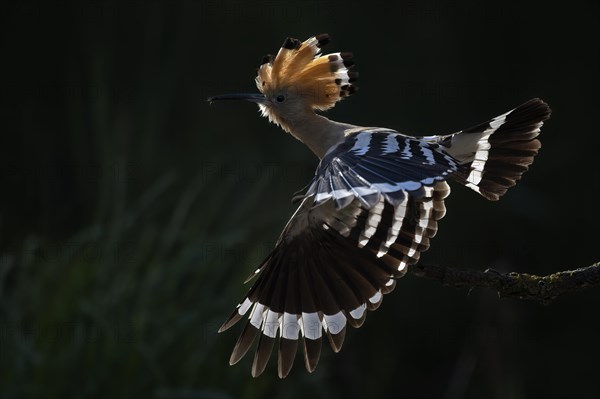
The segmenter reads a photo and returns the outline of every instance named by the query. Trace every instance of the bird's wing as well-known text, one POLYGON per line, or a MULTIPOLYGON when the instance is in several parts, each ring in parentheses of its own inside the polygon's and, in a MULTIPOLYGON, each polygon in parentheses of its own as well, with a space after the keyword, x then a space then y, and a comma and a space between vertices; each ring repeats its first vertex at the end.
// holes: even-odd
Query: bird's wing
POLYGON ((336 209, 342 209, 355 198, 359 199, 365 208, 369 208, 377 203, 380 194, 390 203, 395 206, 402 202, 408 193, 418 196, 424 187, 431 186, 437 181, 445 180, 457 170, 458 166, 456 160, 446 153, 440 145, 400 134, 394 131, 385 129, 370 129, 357 132, 348 137, 324 157, 306 194, 315 197, 314 205, 318 206, 326 200, 333 199, 336 209))
POLYGON ((395 289, 395 280, 406 272, 406 266, 417 262, 421 252, 429 248, 429 240, 437 232, 437 221, 445 215, 444 198, 449 194, 449 187, 443 179, 452 172, 451 159, 430 153, 416 142, 405 143, 409 139, 391 131, 370 139, 367 150, 354 148, 356 143, 366 141, 360 134, 347 138, 346 150, 338 148, 337 155, 328 158, 329 164, 319 166, 315 182, 329 181, 329 189, 316 183, 286 226, 274 249, 251 277, 258 277, 251 289, 219 331, 224 331, 250 313, 229 362, 235 364, 245 355, 258 335, 258 343, 251 372, 255 377, 263 372, 278 337, 278 374, 283 379, 292 367, 299 341, 304 349, 304 359, 307 370, 314 371, 320 356, 323 332, 335 352, 341 350, 347 324, 357 328, 364 322, 367 310, 374 310, 380 305, 383 295, 395 289), (429 161, 441 157, 445 160, 445 168, 429 161), (378 155, 373 151, 376 147, 386 153, 378 155), (339 195, 342 189, 350 194, 339 195))

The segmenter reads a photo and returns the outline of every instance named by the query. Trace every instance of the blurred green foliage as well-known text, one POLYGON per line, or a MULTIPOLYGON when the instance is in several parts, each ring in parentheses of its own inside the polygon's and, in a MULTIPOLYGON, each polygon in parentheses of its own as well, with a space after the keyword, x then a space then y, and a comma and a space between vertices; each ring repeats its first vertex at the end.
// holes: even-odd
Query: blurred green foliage
POLYGON ((453 266, 547 273, 597 262, 597 201, 592 193, 599 183, 597 119, 599 80, 598 3, 576 2, 568 5, 417 2, 375 2, 259 1, 38 3, 18 0, 7 4, 1 18, 3 96, 0 159, 3 183, 0 205, 0 398, 43 397, 112 398, 363 397, 435 397, 454 398, 599 397, 596 360, 600 354, 597 308, 600 293, 592 290, 558 300, 550 306, 496 298, 493 292, 459 292, 408 276, 359 330, 349 331, 343 351, 335 355, 327 348, 314 375, 303 370, 300 358, 288 380, 277 380, 274 361, 259 379, 250 378, 251 357, 230 368, 227 362, 239 330, 217 335, 217 329, 249 287, 240 284, 268 252, 294 208, 288 199, 308 182, 318 161, 306 149, 260 117, 250 104, 205 104, 207 95, 254 90, 254 71, 263 53, 274 52, 287 35, 303 38, 326 31, 332 35, 331 51, 352 50, 356 56, 362 90, 327 115, 355 124, 385 126, 416 134, 446 133, 478 123, 535 96, 543 97, 555 111, 542 136, 544 147, 530 173, 496 205, 458 187, 448 201, 448 213, 424 261, 453 266))

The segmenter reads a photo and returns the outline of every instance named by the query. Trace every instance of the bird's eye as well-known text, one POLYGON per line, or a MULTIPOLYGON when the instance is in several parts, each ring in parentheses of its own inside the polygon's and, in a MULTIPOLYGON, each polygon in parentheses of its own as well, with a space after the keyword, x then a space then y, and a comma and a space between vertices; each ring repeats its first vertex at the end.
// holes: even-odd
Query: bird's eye
POLYGON ((277 102, 281 102, 280 103, 285 101, 285 96, 283 95, 278 95, 276 98, 277 102))

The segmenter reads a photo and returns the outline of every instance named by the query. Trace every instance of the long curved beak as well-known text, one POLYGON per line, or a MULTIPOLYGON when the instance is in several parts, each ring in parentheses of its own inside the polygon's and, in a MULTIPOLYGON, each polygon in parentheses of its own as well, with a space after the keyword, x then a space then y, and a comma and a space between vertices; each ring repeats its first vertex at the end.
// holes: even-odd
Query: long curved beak
POLYGON ((252 102, 257 103, 264 104, 268 102, 268 100, 263 94, 257 93, 238 93, 234 94, 229 94, 213 96, 206 99, 210 103, 215 101, 226 100, 243 100, 252 102))

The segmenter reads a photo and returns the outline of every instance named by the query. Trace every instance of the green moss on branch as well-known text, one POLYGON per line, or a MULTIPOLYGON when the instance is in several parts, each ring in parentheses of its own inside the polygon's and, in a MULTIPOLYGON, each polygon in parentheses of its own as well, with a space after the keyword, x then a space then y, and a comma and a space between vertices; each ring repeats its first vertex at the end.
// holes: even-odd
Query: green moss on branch
POLYGON ((585 288, 600 285, 600 261, 590 266, 573 270, 559 272, 545 276, 540 276, 515 272, 503 273, 490 269, 484 271, 456 269, 442 266, 419 264, 412 266, 410 271, 413 275, 438 281, 444 285, 457 288, 475 288, 479 287, 492 289, 496 291, 500 297, 507 297, 534 300, 546 305, 559 296, 570 293, 579 291, 585 288))

